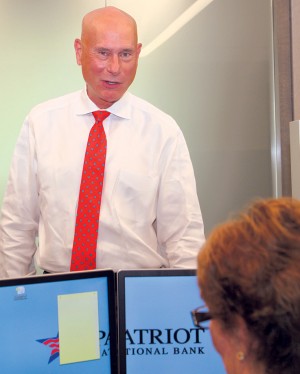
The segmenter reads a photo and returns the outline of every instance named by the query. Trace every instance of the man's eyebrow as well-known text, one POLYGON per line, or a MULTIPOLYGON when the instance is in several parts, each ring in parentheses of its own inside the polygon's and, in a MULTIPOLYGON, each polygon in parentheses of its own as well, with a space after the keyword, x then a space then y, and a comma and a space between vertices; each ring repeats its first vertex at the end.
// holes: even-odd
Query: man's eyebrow
POLYGON ((100 47, 95 47, 95 50, 100 51, 110 51, 110 49, 109 48, 98 46, 100 47))
MULTIPOLYGON (((95 50, 98 51, 110 51, 108 52, 114 51, 114 49, 98 46, 100 47, 95 47, 95 50)), ((128 48, 122 48, 118 50, 115 51, 117 52, 133 52, 134 50, 135 49, 130 47, 128 48)))
POLYGON ((133 52, 134 50, 134 48, 124 48, 123 50, 122 48, 120 52, 133 52))

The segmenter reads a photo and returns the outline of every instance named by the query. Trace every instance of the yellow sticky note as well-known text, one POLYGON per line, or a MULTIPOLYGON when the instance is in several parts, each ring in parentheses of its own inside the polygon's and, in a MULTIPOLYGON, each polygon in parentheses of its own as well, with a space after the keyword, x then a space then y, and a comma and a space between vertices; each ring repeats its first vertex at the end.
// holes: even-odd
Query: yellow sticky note
POLYGON ((98 359, 100 358, 98 311, 98 297, 97 292, 85 292, 81 293, 62 295, 58 295, 58 313, 59 335, 60 357, 60 364, 65 364, 98 359))

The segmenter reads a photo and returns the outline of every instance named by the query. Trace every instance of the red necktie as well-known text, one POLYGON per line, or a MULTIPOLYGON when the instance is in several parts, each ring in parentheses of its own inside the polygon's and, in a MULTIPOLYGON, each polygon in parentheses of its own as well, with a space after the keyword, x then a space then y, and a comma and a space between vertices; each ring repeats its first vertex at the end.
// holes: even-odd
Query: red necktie
POLYGON ((108 117, 110 113, 105 111, 97 111, 93 113, 96 122, 90 131, 87 144, 82 174, 78 204, 75 230, 70 271, 74 271, 96 269, 96 252, 100 211, 104 174, 106 154, 106 138, 103 126, 103 120, 108 117))

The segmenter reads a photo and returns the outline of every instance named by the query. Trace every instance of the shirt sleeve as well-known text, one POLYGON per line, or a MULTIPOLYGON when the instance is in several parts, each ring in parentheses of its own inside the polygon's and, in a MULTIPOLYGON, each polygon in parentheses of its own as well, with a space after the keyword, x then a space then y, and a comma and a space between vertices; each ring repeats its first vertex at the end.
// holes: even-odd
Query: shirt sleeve
POLYGON ((205 241, 203 220, 198 199, 193 168, 189 153, 183 134, 179 130, 176 140, 165 149, 164 155, 161 159, 163 171, 159 189, 157 215, 157 233, 159 245, 162 252, 168 259, 171 268, 197 268, 197 255, 199 250, 205 241))
POLYGON ((36 250, 36 241, 38 225, 38 194, 37 181, 35 167, 34 137, 30 130, 28 117, 23 125, 14 151, 6 190, 3 201, 1 214, 0 227, 0 255, 2 262, 2 277, 18 277, 35 273, 33 261, 33 257, 36 250))

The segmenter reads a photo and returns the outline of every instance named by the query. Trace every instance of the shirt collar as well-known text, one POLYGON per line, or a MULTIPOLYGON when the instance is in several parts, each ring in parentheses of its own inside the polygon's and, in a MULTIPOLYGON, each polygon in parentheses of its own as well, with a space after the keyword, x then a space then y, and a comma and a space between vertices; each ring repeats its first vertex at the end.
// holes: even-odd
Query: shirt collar
MULTIPOLYGON (((127 119, 131 119, 131 93, 126 92, 120 99, 107 109, 107 111, 121 118, 127 119)), ((87 94, 85 87, 81 92, 75 105, 76 115, 83 115, 88 114, 99 109, 90 99, 87 94)))

